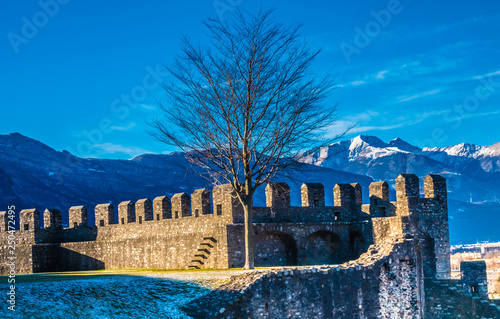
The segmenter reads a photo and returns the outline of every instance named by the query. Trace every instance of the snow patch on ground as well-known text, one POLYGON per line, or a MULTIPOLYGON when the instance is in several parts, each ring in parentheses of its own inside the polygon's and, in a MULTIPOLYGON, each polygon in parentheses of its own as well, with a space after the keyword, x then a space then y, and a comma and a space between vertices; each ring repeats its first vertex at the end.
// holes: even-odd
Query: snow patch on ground
POLYGON ((16 299, 17 303, 16 312, 9 311, 4 306, 0 311, 0 318, 89 318, 95 319, 116 318, 172 318, 179 319, 190 318, 179 308, 184 304, 209 292, 211 290, 199 284, 178 280, 161 278, 161 276, 142 276, 115 275, 111 276, 93 276, 87 279, 41 282, 20 283, 16 285, 16 299))

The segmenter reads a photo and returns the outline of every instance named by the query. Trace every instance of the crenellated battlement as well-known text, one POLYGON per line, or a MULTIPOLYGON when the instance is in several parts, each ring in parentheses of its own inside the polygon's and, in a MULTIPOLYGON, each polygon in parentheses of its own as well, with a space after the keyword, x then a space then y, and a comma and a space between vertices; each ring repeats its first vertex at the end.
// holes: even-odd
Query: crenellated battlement
POLYGON ((20 230, 23 231, 35 232, 40 229, 40 214, 38 210, 36 209, 25 209, 20 212, 20 230))
POLYGON ((265 190, 266 194, 266 206, 276 208, 285 208, 290 207, 291 200, 290 197, 290 188, 288 184, 284 183, 268 183, 265 190))
POLYGON ((137 201, 135 205, 136 217, 136 222, 140 224, 141 224, 146 221, 150 221, 153 220, 153 205, 151 200, 147 198, 138 200, 137 201))
MULTIPOLYGON (((362 187, 359 183, 345 184, 336 184, 333 189, 334 206, 325 206, 325 189, 321 183, 304 183, 301 187, 301 207, 295 207, 290 204, 290 187, 285 183, 270 183, 265 187, 266 207, 254 207, 254 222, 307 221, 302 215, 309 215, 309 221, 346 221, 365 220, 378 217, 407 216, 424 208, 426 214, 441 212, 446 208, 446 179, 437 175, 428 175, 425 179, 424 189, 425 197, 420 199, 418 176, 410 174, 400 174, 396 180, 396 202, 389 202, 389 185, 386 181, 374 182, 369 185, 370 204, 362 204, 362 187), (315 216, 310 216, 313 211, 315 216)), ((130 224, 140 224, 174 219, 197 218, 210 215, 208 222, 239 223, 243 220, 242 208, 230 185, 215 186, 212 192, 204 188, 195 190, 191 195, 184 193, 174 194, 171 199, 166 196, 157 197, 152 201, 148 198, 139 199, 135 203, 129 200, 119 203, 117 207, 117 220, 115 220, 115 207, 110 203, 98 204, 94 209, 95 225, 88 225, 87 207, 83 206, 74 206, 69 208, 69 224, 67 228, 73 229, 84 227, 106 227, 130 224)), ((57 231, 62 229, 61 212, 55 209, 46 209, 43 214, 43 227, 40 227, 40 213, 35 209, 21 211, 20 231, 32 231, 42 229, 57 231)))
POLYGON ((45 209, 44 214, 43 212, 44 222, 44 229, 49 230, 56 231, 62 228, 62 218, 61 213, 59 210, 55 209, 45 209))
POLYGON ((303 207, 321 207, 325 206, 325 201, 324 186, 320 183, 304 183, 301 187, 301 201, 303 207))
MULTIPOLYGON (((48 253, 33 258, 31 263, 40 265, 26 272, 51 270, 118 268, 223 268, 240 267, 244 264, 243 208, 230 185, 219 185, 211 189, 197 189, 190 195, 183 192, 168 196, 123 201, 115 206, 110 203, 97 204, 93 210, 83 206, 69 207, 69 225, 63 228, 60 210, 46 209, 43 213, 43 226, 40 220, 40 212, 35 209, 23 210, 20 214, 20 229, 16 231, 22 245, 37 247, 57 252, 59 264, 47 264, 45 257, 48 253), (87 224, 92 210, 94 214, 95 225, 87 224), (64 256, 73 256, 76 251, 79 258, 69 257, 70 263, 64 256)), ((300 188, 301 206, 291 206, 291 187, 285 183, 270 183, 265 187, 266 206, 253 208, 253 217, 257 265, 301 265, 345 262, 356 258, 365 251, 370 244, 379 243, 394 234, 415 237, 422 247, 431 256, 436 252, 444 253, 445 257, 424 257, 424 261, 429 267, 428 275, 447 276, 446 252, 447 230, 446 181, 441 176, 431 175, 426 177, 424 185, 425 197, 420 198, 419 179, 415 175, 402 174, 395 180, 396 202, 389 202, 389 183, 382 181, 372 183, 369 187, 370 202, 363 205, 362 186, 357 183, 337 184, 327 191, 322 183, 303 183, 300 188), (333 205, 326 205, 325 190, 333 195, 333 205), (326 250, 326 254, 317 252, 320 247, 326 250)), ((6 233, 3 227, 0 233, 1 240, 6 233)))
POLYGON ((177 193, 172 196, 171 201, 173 216, 175 218, 187 217, 191 216, 190 203, 190 197, 185 193, 177 193))
POLYGON ((134 202, 130 201, 122 201, 118 206, 118 222, 121 224, 125 224, 132 223, 136 222, 135 207, 135 206, 134 202))
POLYGON ((95 222, 97 227, 103 227, 108 226, 114 224, 114 208, 112 204, 108 203, 106 204, 100 204, 95 207, 95 222))
POLYGON ((74 206, 69 208, 69 228, 75 228, 87 226, 87 208, 84 206, 74 206))

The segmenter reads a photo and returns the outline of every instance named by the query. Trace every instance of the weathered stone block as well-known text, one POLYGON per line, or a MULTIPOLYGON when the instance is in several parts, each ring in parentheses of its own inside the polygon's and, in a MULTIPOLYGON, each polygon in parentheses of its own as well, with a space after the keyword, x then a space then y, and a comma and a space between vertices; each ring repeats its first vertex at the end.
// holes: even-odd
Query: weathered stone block
POLYGON ((324 187, 321 183, 303 183, 301 187, 301 201, 303 207, 321 207, 325 206, 324 187))
POLYGON ((401 198, 418 198, 420 194, 419 187, 419 179, 416 175, 412 174, 400 174, 396 179, 396 196, 398 200, 401 198))
POLYGON ((114 208, 112 204, 108 203, 106 204, 100 204, 95 207, 95 222, 97 227, 102 227, 114 224, 114 218, 113 214, 114 208))
POLYGON ((175 218, 186 217, 191 216, 190 207, 190 197, 185 193, 177 193, 172 196, 171 200, 172 206, 173 218, 175 218))
POLYGON ((69 209, 69 228, 75 228, 85 226, 87 226, 87 208, 84 206, 74 206, 69 209))
POLYGON ((378 182, 374 182, 370 184, 369 188, 369 192, 370 198, 375 198, 383 202, 389 202, 389 187, 386 181, 380 181, 378 182))
POLYGON ((210 196, 210 192, 204 188, 202 189, 198 189, 193 192, 191 196, 191 214, 195 217, 199 217, 200 215, 204 215, 211 214, 210 196))
POLYGON ((386 181, 381 181, 379 182, 375 182, 371 183, 369 187, 370 201, 370 215, 373 217, 387 217, 387 211, 389 203, 389 187, 386 181))
POLYGON ((30 231, 32 232, 40 229, 40 213, 36 210, 38 209, 25 209, 20 212, 20 230, 23 231, 30 231))
POLYGON ((147 198, 138 200, 137 201, 135 205, 136 217, 136 222, 141 223, 144 221, 148 221, 153 220, 153 209, 151 200, 147 198))
POLYGON ((447 202, 447 192, 446 179, 439 175, 427 175, 424 180, 424 188, 425 198, 433 198, 440 201, 447 202))
POLYGON ((0 232, 4 232, 8 230, 8 215, 6 211, 0 211, 0 232))
POLYGON ((266 207, 283 208, 290 206, 290 187, 285 183, 268 183, 265 190, 266 198, 266 207))
POLYGON ((486 263, 483 259, 482 261, 461 261, 460 268, 462 275, 461 281, 464 287, 467 291, 473 295, 479 296, 484 298, 488 298, 488 287, 487 270, 486 263))
POLYGON ((135 206, 134 202, 130 201, 122 201, 118 206, 118 223, 121 224, 131 223, 136 222, 135 207, 135 206))
POLYGON ((243 222, 243 209, 237 195, 230 184, 225 184, 213 187, 212 194, 213 210, 215 215, 219 216, 223 216, 225 220, 236 222, 243 222))
POLYGON ((362 188, 360 184, 358 183, 351 183, 351 187, 352 185, 354 189, 355 203, 355 205, 360 209, 363 204, 362 193, 362 188))
POLYGON ((164 219, 172 219, 171 203, 170 199, 166 196, 159 196, 154 199, 153 202, 154 215, 155 215, 157 220, 164 219))
POLYGON ((355 192, 354 187, 350 184, 336 184, 334 187, 333 191, 334 195, 334 205, 337 206, 347 209, 351 209, 354 207, 355 201, 355 192))
POLYGON ((58 229, 62 228, 62 218, 61 213, 59 210, 55 209, 45 209, 44 214, 44 229, 58 229))

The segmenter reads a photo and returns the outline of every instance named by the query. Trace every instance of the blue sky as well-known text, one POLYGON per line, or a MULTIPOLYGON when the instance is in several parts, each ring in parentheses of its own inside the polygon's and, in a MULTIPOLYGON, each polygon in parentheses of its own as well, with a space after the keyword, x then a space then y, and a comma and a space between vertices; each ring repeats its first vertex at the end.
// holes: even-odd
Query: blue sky
POLYGON ((386 141, 399 137, 417 146, 445 146, 464 142, 486 145, 500 142, 500 3, 488 0, 470 1, 427 1, 423 0, 379 1, 263 1, 237 0, 159 1, 101 1, 64 0, 16 1, 2 1, 0 17, 0 55, 2 115, 0 119, 0 134, 17 132, 41 141, 58 150, 66 149, 79 156, 127 159, 145 152, 161 153, 172 150, 148 136, 146 122, 158 112, 155 100, 163 98, 159 83, 170 79, 161 66, 170 63, 179 50, 179 38, 183 33, 203 42, 207 33, 200 22, 209 16, 230 19, 235 7, 254 12, 261 8, 275 8, 275 17, 285 23, 302 23, 304 36, 309 45, 323 49, 314 68, 320 73, 330 72, 335 75, 337 88, 329 103, 340 102, 340 120, 332 129, 332 133, 357 122, 349 137, 361 134, 378 136, 386 141))

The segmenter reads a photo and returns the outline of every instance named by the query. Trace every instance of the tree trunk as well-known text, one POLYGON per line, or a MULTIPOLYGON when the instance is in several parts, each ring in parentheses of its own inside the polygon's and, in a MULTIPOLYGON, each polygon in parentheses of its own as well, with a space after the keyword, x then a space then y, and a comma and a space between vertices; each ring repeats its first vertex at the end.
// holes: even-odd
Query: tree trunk
POLYGON ((244 199, 242 204, 244 209, 244 217, 245 239, 245 262, 244 269, 254 269, 254 249, 253 236, 252 225, 253 203, 252 196, 247 195, 244 199))

